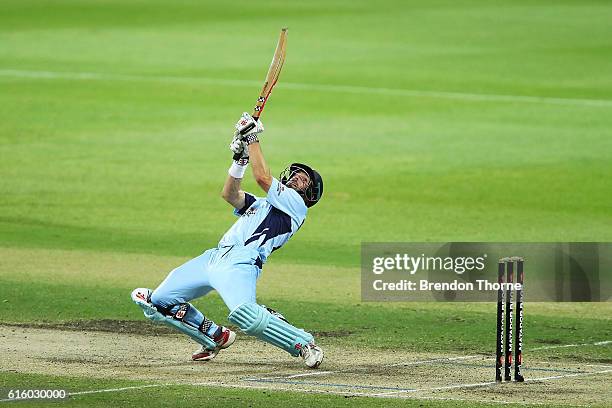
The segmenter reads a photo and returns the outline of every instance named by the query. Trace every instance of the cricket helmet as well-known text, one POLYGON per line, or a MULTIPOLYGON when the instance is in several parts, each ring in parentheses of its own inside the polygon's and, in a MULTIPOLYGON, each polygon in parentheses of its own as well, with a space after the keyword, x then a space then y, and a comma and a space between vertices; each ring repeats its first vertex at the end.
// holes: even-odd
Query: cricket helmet
POLYGON ((282 184, 286 184, 296 172, 300 171, 304 172, 309 176, 310 180, 309 186, 303 191, 296 190, 302 197, 307 207, 311 207, 319 201, 323 193, 323 180, 318 172, 305 164, 297 163, 293 163, 283 171, 280 176, 280 180, 282 184))

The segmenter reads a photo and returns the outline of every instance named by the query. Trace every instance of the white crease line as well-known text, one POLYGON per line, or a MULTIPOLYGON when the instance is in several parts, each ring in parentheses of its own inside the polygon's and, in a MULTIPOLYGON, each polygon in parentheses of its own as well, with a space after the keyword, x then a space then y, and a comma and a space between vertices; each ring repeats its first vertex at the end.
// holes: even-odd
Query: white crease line
POLYGON ((294 378, 312 376, 320 375, 331 374, 335 372, 333 371, 316 371, 318 372, 307 373, 291 375, 284 378, 294 378))
MULTIPOLYGON (((306 373, 294 374, 274 376, 268 377, 249 377, 242 379, 249 381, 271 380, 284 379, 288 379, 313 376, 323 375, 336 373, 336 371, 312 371, 314 372, 306 373)), ((272 373, 267 374, 262 375, 268 375, 272 373)))
POLYGON ((583 347, 588 346, 604 346, 612 343, 611 339, 605 341, 601 341, 593 343, 571 344, 561 345, 543 346, 530 349, 528 350, 530 351, 545 350, 561 348, 583 347))
POLYGON ((446 386, 423 388, 411 390, 405 390, 393 391, 381 393, 374 394, 372 395, 379 396, 383 396, 396 394, 407 393, 413 393, 427 391, 435 391, 451 389, 464 388, 471 388, 487 386, 492 385, 497 383, 493 381, 493 382, 472 383, 464 384, 458 384, 446 386))
MULTIPOLYGON (((497 384, 497 382, 493 381, 491 382, 474 383, 462 384, 458 384, 446 386, 424 388, 411 390, 405 390, 395 391, 373 394, 375 396, 381 396, 405 393, 410 393, 434 391, 438 391, 462 388, 471 388, 491 386, 497 384)), ((571 377, 579 377, 593 375, 603 374, 612 372, 612 369, 611 369, 592 372, 576 373, 536 378, 525 379, 525 382, 543 381, 561 379, 571 377)))
POLYGON ((599 367, 612 368, 612 365, 608 364, 584 364, 582 365, 593 367, 599 367))
POLYGON ((420 396, 414 395, 378 395, 369 393, 350 391, 322 390, 297 388, 291 387, 287 388, 283 387, 275 388, 267 386, 252 386, 248 385, 244 386, 236 385, 224 385, 226 384, 217 386, 232 388, 263 389, 280 392, 297 392, 347 396, 354 397, 378 398, 420 400, 449 401, 455 401, 477 403, 500 404, 505 405, 509 404, 522 405, 545 405, 544 403, 536 402, 530 402, 528 403, 519 401, 495 400, 471 399, 455 397, 420 396))
MULTIPOLYGON (((481 357, 486 358, 485 356, 475 355, 473 356, 443 357, 434 359, 402 363, 397 363, 385 366, 388 367, 403 366, 407 366, 429 364, 439 362, 451 361, 460 360, 473 359, 481 357)), ((247 378, 250 380, 263 380, 284 379, 288 379, 312 376, 331 374, 338 373, 343 373, 343 371, 315 371, 317 372, 297 374, 279 376, 265 377, 259 377, 247 378)))
POLYGON ((98 390, 91 390, 85 391, 71 392, 67 395, 73 396, 71 395, 81 395, 98 393, 107 392, 116 392, 137 389, 151 388, 158 387, 162 387, 174 385, 170 383, 164 384, 152 384, 136 386, 131 386, 118 388, 114 388, 98 390))
MULTIPOLYGON (((484 360, 494 360, 494 357, 488 357, 484 355, 471 355, 467 356, 443 357, 433 359, 414 361, 412 362, 396 363, 385 366, 388 367, 409 366, 431 364, 441 362, 468 360, 481 358, 484 360)), ((286 379, 327 374, 342 373, 342 371, 318 371, 312 373, 298 374, 286 376, 262 377, 256 377, 250 378, 256 380, 286 379)), ((612 341, 600 341, 595 343, 575 344, 548 346, 541 347, 525 350, 528 351, 534 351, 546 349, 563 348, 570 347, 589 346, 593 345, 598 346, 606 345, 612 343, 612 341)), ((611 365, 584 364, 585 366, 612 367, 611 365)))
MULTIPOLYGON (((411 362, 401 363, 397 363, 389 365, 386 367, 405 366, 434 363, 438 362, 451 361, 461 360, 476 359, 480 357, 487 360, 496 358, 492 357, 488 357, 483 355, 473 355, 471 356, 443 357, 434 359, 411 362)), ((573 344, 559 345, 545 346, 527 349, 527 352, 560 348, 570 348, 574 347, 595 346, 604 346, 612 343, 612 340, 606 340, 593 343, 573 344)))
MULTIPOLYGON (((397 363, 385 366, 386 367, 404 366, 421 365, 435 363, 440 362, 471 359, 480 358, 478 357, 486 358, 485 356, 476 355, 472 356, 443 357, 434 359, 402 363, 397 363)), ((315 371, 317 372, 297 374, 277 376, 267 377, 257 377, 247 378, 250 380, 263 380, 286 379, 331 374, 339 373, 343 373, 343 371, 315 371)))
MULTIPOLYGON (((278 87, 287 89, 359 94, 373 94, 393 96, 424 97, 469 101, 510 102, 549 104, 556 105, 602 107, 612 107, 612 100, 603 99, 547 97, 505 94, 483 94, 456 92, 419 90, 409 89, 342 85, 294 83, 288 82, 280 82, 278 87)), ((260 81, 233 79, 220 79, 204 77, 174 76, 155 76, 120 74, 108 74, 92 72, 68 72, 40 71, 9 69, 0 69, 0 76, 39 79, 103 80, 176 82, 201 83, 231 86, 260 86, 260 81)))
MULTIPOLYGON (((277 391, 340 395, 347 396, 356 396, 374 398, 408 399, 423 400, 438 400, 502 404, 531 405, 544 405, 547 403, 537 402, 532 402, 497 400, 493 399, 489 400, 449 397, 422 396, 408 395, 397 395, 397 393, 384 393, 376 394, 350 391, 322 390, 299 388, 293 387, 288 388, 280 387, 272 387, 266 385, 229 384, 213 382, 200 382, 196 383, 172 383, 152 384, 115 388, 92 390, 73 392, 69 393, 70 396, 112 392, 120 392, 125 391, 159 387, 186 386, 207 386, 223 388, 250 389, 264 389, 272 391, 277 391)), ((482 383, 480 384, 471 384, 471 386, 481 386, 488 383, 482 383)), ((10 399, 2 399, 0 402, 15 401, 10 399)), ((546 376, 545 378, 533 379, 532 381, 548 379, 546 376)), ((442 388, 449 388, 447 387, 438 387, 435 389, 442 388)), ((587 374, 598 374, 596 373, 584 373, 587 374)), ((422 389, 424 390, 434 390, 433 389, 422 389)), ((549 377, 552 379, 558 377, 549 377)))
POLYGON ((612 368, 607 370, 596 371, 594 372, 577 373, 562 375, 552 376, 536 378, 529 378, 525 379, 526 382, 539 381, 551 380, 564 378, 569 377, 578 377, 592 375, 603 374, 608 373, 612 373, 612 368))
POLYGON ((447 390, 461 388, 471 388, 487 386, 496 384, 495 380, 492 382, 487 382, 467 384, 461 384, 445 386, 425 388, 416 390, 413 392, 426 391, 434 391, 447 390))
MULTIPOLYGON (((175 383, 153 384, 116 388, 93 390, 84 391, 69 393, 69 395, 82 395, 111 392, 117 392, 157 387, 186 386, 209 386, 223 388, 246 389, 264 389, 272 391, 289 392, 295 392, 338 395, 347 396, 354 396, 374 398, 409 399, 472 402, 503 404, 530 405, 542 405, 542 403, 534 402, 529 403, 500 400, 487 400, 452 397, 419 396, 409 395, 384 395, 378 396, 374 394, 368 393, 350 391, 322 390, 298 388, 293 387, 287 388, 278 387, 276 388, 264 385, 230 384, 211 382, 199 382, 197 383, 175 383)), ((8 399, 3 401, 14 401, 8 399)))
MULTIPOLYGON (((118 392, 122 391, 139 389, 159 387, 163 387, 172 385, 174 384, 167 383, 165 384, 148 384, 144 385, 115 388, 92 390, 74 392, 70 392, 66 395, 70 396, 100 393, 107 392, 118 392)), ((14 399, 8 398, 6 399, 0 399, 0 402, 19 401, 36 399, 32 398, 14 399)))
POLYGON ((486 358, 485 356, 477 355, 470 356, 445 357, 433 359, 417 361, 412 362, 398 363, 387 365, 387 367, 404 366, 408 366, 425 364, 429 364, 439 362, 453 361, 462 360, 474 359, 482 357, 486 358))
POLYGON ((329 390, 319 390, 303 388, 299 388, 292 386, 285 388, 284 384, 269 383, 276 385, 277 388, 266 385, 238 384, 212 383, 214 384, 206 383, 193 383, 191 384, 186 384, 192 386, 209 385, 214 387, 246 389, 262 389, 274 391, 288 391, 308 393, 333 394, 336 395, 364 396, 368 396, 371 394, 360 392, 329 390))
POLYGON ((202 385, 210 385, 225 388, 252 389, 263 389, 273 391, 297 392, 333 395, 352 396, 375 398, 405 399, 420 400, 430 400, 453 401, 504 404, 529 405, 544 405, 543 403, 535 402, 526 403, 518 401, 518 402, 502 400, 492 400, 472 399, 453 397, 419 396, 411 395, 383 395, 379 396, 375 394, 362 392, 352 391, 322 390, 291 387, 287 388, 281 384, 276 384, 277 387, 271 387, 268 385, 232 384, 214 383, 216 384, 204 383, 194 383, 192 384, 184 384, 193 386, 202 385))

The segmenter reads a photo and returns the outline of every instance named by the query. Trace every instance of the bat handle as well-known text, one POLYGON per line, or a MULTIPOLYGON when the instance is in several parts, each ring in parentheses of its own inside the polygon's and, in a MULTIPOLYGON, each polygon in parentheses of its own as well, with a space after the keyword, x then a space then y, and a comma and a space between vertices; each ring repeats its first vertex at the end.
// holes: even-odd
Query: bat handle
MULTIPOLYGON (((240 134, 243 135, 247 133, 251 130, 256 126, 255 123, 251 123, 250 125, 241 130, 240 134)), ((241 154, 237 153, 236 152, 233 156, 233 160, 236 161, 237 161, 241 158, 241 154)), ((258 121, 259 120, 259 116, 255 117, 253 117, 255 121, 258 121)))

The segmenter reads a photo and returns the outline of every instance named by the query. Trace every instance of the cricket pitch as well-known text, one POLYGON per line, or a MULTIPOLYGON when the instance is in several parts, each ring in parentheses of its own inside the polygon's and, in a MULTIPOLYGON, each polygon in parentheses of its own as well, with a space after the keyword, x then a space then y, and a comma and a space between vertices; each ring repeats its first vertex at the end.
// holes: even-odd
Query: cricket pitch
MULTIPOLYGON (((118 378, 151 382, 142 387, 162 387, 174 384, 188 384, 195 387, 207 386, 334 394, 355 397, 433 399, 498 403, 539 404, 591 406, 612 401, 612 392, 609 384, 612 377, 612 365, 598 365, 559 360, 550 362, 526 358, 524 369, 527 382, 494 384, 494 357, 483 355, 452 355, 352 348, 335 346, 333 337, 322 338, 320 342, 326 352, 326 359, 319 370, 308 370, 296 359, 273 347, 241 334, 231 349, 222 351, 213 362, 190 362, 190 352, 198 346, 180 335, 148 335, 128 333, 112 333, 92 330, 78 331, 53 328, 18 327, 11 325, 0 325, 0 353, 4 356, 2 370, 20 373, 30 373, 92 378, 118 378)), ((68 390, 74 394, 89 392, 106 392, 110 390, 68 390)))

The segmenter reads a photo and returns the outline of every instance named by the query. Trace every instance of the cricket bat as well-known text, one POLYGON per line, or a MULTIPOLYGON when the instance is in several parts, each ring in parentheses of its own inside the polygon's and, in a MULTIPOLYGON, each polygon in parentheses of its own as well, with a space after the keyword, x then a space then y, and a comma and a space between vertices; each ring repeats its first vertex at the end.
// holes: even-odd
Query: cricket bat
MULTIPOLYGON (((260 93, 255 106, 253 110, 252 117, 257 121, 262 113, 266 103, 273 89, 277 82, 285 60, 288 28, 282 28, 275 52, 273 57, 262 89, 260 93)), ((247 133, 255 126, 253 125, 242 130, 242 135, 247 133)), ((235 154, 233 158, 236 160, 240 159, 240 154, 235 154)))

